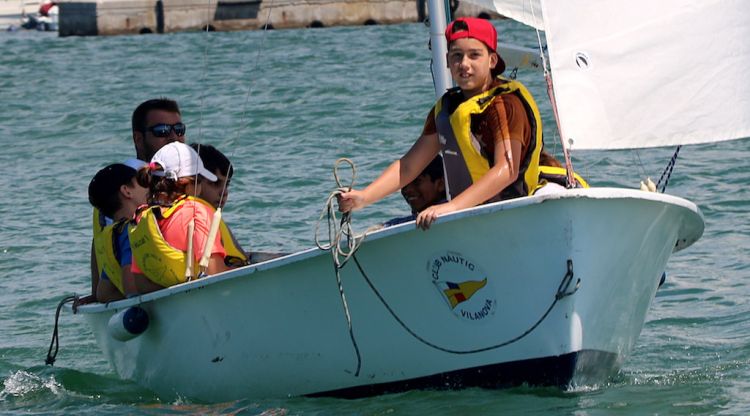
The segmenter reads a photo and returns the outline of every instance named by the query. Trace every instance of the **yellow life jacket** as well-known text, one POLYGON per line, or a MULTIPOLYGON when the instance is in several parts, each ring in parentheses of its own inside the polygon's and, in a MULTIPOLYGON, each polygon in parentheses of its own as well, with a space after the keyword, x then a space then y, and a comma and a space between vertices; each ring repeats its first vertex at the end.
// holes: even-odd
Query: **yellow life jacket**
MULTIPOLYGON (((544 183, 549 182, 556 183, 562 186, 567 186, 567 170, 562 167, 558 167, 539 165, 539 180, 540 188, 544 183)), ((590 188, 588 184, 578 173, 574 172, 573 175, 579 188, 590 188)))
POLYGON ((227 266, 234 267, 240 267, 249 264, 250 261, 248 253, 244 251, 222 218, 219 231, 220 233, 222 243, 225 249, 226 255, 224 261, 227 266))
POLYGON ((520 82, 498 76, 501 83, 485 92, 465 100, 459 88, 451 89, 438 100, 435 106, 435 118, 437 130, 443 150, 444 164, 446 172, 446 187, 450 198, 454 198, 483 176, 490 168, 491 159, 494 155, 483 155, 481 145, 471 132, 471 119, 473 115, 481 114, 491 106, 496 97, 508 94, 514 94, 520 98, 527 113, 531 129, 531 142, 524 158, 521 162, 521 168, 517 180, 501 192, 501 199, 530 195, 537 187, 539 174, 538 170, 540 153, 543 145, 542 136, 542 124, 540 112, 531 94, 520 82))
POLYGON ((122 270, 114 251, 114 247, 115 231, 119 232, 124 227, 128 225, 126 220, 106 225, 105 217, 98 209, 94 208, 93 213, 93 236, 94 250, 99 276, 101 276, 104 271, 112 284, 123 294, 125 293, 122 281, 122 270))
MULTIPOLYGON (((147 208, 142 214, 138 224, 130 228, 129 233, 132 252, 137 265, 150 280, 162 286, 166 287, 185 282, 186 259, 187 253, 173 247, 167 243, 162 234, 158 224, 158 220, 168 218, 183 206, 186 201, 191 200, 210 206, 206 201, 195 197, 186 197, 180 199, 162 212, 161 207, 155 206, 147 208)), ((248 258, 244 251, 237 245, 227 226, 222 219, 219 231, 231 266, 235 266, 247 264, 248 258)), ((193 275, 198 276, 199 265, 194 261, 193 270, 193 275)))

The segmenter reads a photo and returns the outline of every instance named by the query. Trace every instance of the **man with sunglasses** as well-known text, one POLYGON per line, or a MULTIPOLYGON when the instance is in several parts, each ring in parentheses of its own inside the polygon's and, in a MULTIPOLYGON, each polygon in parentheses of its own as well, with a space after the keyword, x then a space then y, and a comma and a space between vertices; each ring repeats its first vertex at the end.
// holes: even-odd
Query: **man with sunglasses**
POLYGON ((178 104, 173 100, 165 98, 146 100, 136 108, 132 116, 132 132, 137 158, 146 162, 150 161, 154 154, 166 144, 177 141, 184 143, 185 139, 186 126, 182 121, 178 104))

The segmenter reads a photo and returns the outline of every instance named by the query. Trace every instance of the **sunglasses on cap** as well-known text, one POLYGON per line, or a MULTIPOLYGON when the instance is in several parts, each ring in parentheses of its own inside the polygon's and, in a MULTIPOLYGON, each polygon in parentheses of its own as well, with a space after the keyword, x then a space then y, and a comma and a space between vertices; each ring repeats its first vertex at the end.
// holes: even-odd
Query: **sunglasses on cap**
POLYGON ((171 124, 160 123, 147 128, 146 130, 150 131, 155 137, 164 138, 169 136, 172 130, 176 136, 181 137, 185 135, 186 131, 186 125, 180 121, 179 123, 171 124))

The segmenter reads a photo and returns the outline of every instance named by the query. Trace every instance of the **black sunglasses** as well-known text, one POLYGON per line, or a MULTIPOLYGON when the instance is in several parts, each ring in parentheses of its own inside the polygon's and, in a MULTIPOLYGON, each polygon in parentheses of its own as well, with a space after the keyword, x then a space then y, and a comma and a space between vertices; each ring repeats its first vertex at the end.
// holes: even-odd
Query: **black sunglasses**
POLYGON ((179 137, 185 136, 186 130, 186 125, 181 122, 174 124, 167 124, 163 123, 157 124, 147 128, 146 130, 150 131, 155 137, 164 138, 169 136, 172 130, 179 137))

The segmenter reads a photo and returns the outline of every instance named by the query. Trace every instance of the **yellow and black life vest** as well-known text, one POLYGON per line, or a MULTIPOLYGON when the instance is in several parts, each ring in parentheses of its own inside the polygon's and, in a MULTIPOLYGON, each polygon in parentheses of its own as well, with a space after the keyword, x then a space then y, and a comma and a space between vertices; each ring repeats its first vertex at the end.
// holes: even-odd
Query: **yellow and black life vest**
POLYGON ((454 198, 483 176, 492 166, 494 155, 484 154, 481 145, 471 132, 471 120, 473 115, 480 114, 489 108, 497 96, 513 94, 520 98, 527 113, 531 129, 531 142, 523 160, 517 180, 501 192, 501 199, 505 199, 529 195, 536 189, 539 176, 538 167, 540 153, 543 145, 541 115, 533 98, 526 88, 518 81, 498 77, 501 83, 485 92, 468 99, 464 98, 459 88, 451 89, 438 100, 435 107, 435 118, 437 130, 443 150, 443 161, 446 173, 446 188, 450 198, 454 198))
MULTIPOLYGON (((562 167, 558 167, 539 165, 539 184, 542 185, 547 182, 555 183, 563 186, 567 186, 567 170, 562 167)), ((573 175, 577 183, 577 187, 584 188, 589 188, 588 184, 578 173, 574 172, 573 175)))
MULTIPOLYGON (((158 220, 170 217, 183 206, 186 201, 192 200, 211 207, 206 201, 195 197, 185 197, 180 199, 171 206, 163 211, 160 206, 152 206, 143 211, 137 225, 130 228, 129 232, 131 248, 137 265, 150 280, 162 286, 166 287, 185 282, 186 257, 187 253, 173 247, 165 241, 158 224, 158 220)), ((222 219, 219 229, 223 245, 227 254, 225 262, 234 267, 240 266, 248 263, 248 256, 237 243, 226 225, 222 219)), ((193 275, 197 277, 199 265, 195 261, 193 275)))
POLYGON ((116 233, 122 232, 123 227, 127 227, 127 221, 124 220, 106 225, 105 217, 98 209, 94 208, 93 213, 93 236, 94 250, 99 276, 101 276, 104 271, 113 285, 123 294, 125 293, 122 281, 122 271, 121 266, 117 260, 114 250, 114 246, 116 233))

